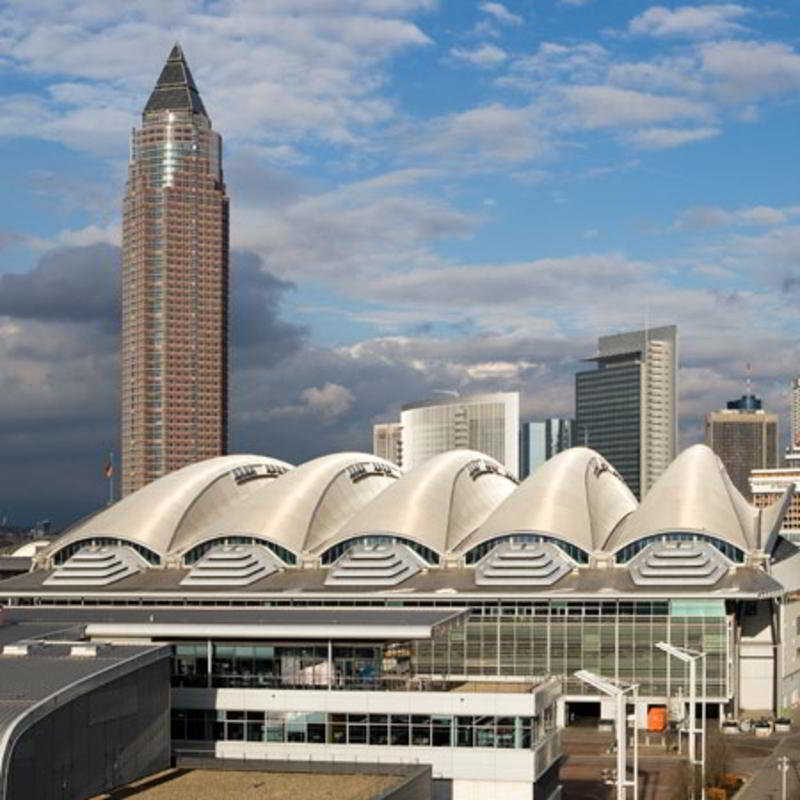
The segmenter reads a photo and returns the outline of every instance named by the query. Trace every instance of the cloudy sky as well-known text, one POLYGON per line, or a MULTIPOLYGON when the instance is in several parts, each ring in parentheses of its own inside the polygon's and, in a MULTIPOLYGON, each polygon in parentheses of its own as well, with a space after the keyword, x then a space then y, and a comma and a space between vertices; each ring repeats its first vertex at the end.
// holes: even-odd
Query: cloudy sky
POLYGON ((181 41, 210 116, 225 140, 225 173, 232 205, 233 289, 232 450, 267 453, 295 463, 335 449, 369 449, 372 425, 434 390, 520 390, 526 417, 572 413, 574 373, 600 334, 676 322, 681 335, 680 411, 683 446, 702 439, 702 414, 741 394, 748 361, 756 390, 785 420, 789 377, 800 369, 800 204, 797 155, 800 84, 800 22, 794 1, 650 5, 642 0, 169 0, 136 0, 123 6, 103 0, 5 0, 0 28, 0 515, 22 523, 46 516, 61 524, 102 504, 104 452, 118 449, 118 245, 129 136, 173 42, 181 41))

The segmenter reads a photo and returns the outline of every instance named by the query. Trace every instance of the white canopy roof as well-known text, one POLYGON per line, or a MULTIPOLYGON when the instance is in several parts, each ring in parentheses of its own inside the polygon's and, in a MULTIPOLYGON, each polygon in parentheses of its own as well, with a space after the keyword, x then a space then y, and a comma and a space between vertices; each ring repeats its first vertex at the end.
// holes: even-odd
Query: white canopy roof
POLYGON ((548 460, 525 480, 458 549, 464 553, 482 542, 513 533, 537 533, 557 538, 574 545, 588 553, 602 548, 610 534, 622 519, 637 508, 637 500, 615 471, 597 452, 585 447, 575 447, 562 452, 548 460))

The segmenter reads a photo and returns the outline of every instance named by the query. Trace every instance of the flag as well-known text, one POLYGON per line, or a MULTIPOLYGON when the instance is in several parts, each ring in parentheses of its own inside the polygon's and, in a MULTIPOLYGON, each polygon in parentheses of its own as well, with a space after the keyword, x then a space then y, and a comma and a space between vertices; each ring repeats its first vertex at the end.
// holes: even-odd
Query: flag
POLYGON ((105 464, 104 471, 105 477, 110 479, 114 473, 113 464, 109 456, 105 464))

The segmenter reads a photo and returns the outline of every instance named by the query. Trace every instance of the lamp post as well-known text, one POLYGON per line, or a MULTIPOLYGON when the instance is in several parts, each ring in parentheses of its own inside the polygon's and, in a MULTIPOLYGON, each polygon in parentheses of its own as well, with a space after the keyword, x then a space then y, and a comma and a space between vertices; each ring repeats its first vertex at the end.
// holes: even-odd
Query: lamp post
POLYGON ((689 704, 690 708, 688 733, 689 737, 688 745, 689 759, 692 769, 692 798, 695 798, 694 779, 694 767, 699 764, 701 769, 701 800, 705 797, 705 786, 706 718, 707 668, 706 653, 700 651, 674 645, 664 642, 658 642, 653 646, 676 658, 689 664, 689 704), (696 724, 696 701, 697 661, 703 659, 702 685, 701 724, 701 753, 698 761, 696 754, 696 735, 698 731, 696 724))
POLYGON ((580 670, 573 673, 576 677, 616 700, 617 775, 616 779, 617 795, 617 800, 627 800, 627 787, 633 787, 633 800, 638 800, 638 741, 636 725, 636 705, 634 705, 633 748, 633 771, 632 780, 627 779, 627 719, 625 694, 631 692, 635 702, 638 695, 638 684, 619 686, 608 679, 586 670, 580 670))

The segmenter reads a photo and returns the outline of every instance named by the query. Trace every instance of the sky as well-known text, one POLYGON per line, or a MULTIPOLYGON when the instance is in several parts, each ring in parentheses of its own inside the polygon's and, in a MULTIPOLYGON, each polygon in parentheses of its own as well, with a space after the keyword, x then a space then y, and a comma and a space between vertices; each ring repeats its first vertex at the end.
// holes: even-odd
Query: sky
POLYGON ((703 440, 703 414, 744 393, 748 362, 754 388, 786 428, 790 377, 800 371, 800 219, 799 172, 800 22, 794 1, 696 4, 609 0, 135 0, 123 6, 102 0, 5 0, 0 8, 0 518, 21 524, 49 517, 61 526, 105 503, 104 459, 119 448, 118 390, 120 210, 126 175, 129 137, 174 41, 181 43, 214 126, 224 137, 224 171, 231 204, 231 452, 265 453, 295 463, 335 450, 370 450, 372 423, 396 418, 401 404, 429 397, 433 391, 519 390, 523 419, 574 413, 574 376, 602 334, 665 324, 679 325, 681 447, 703 440))

